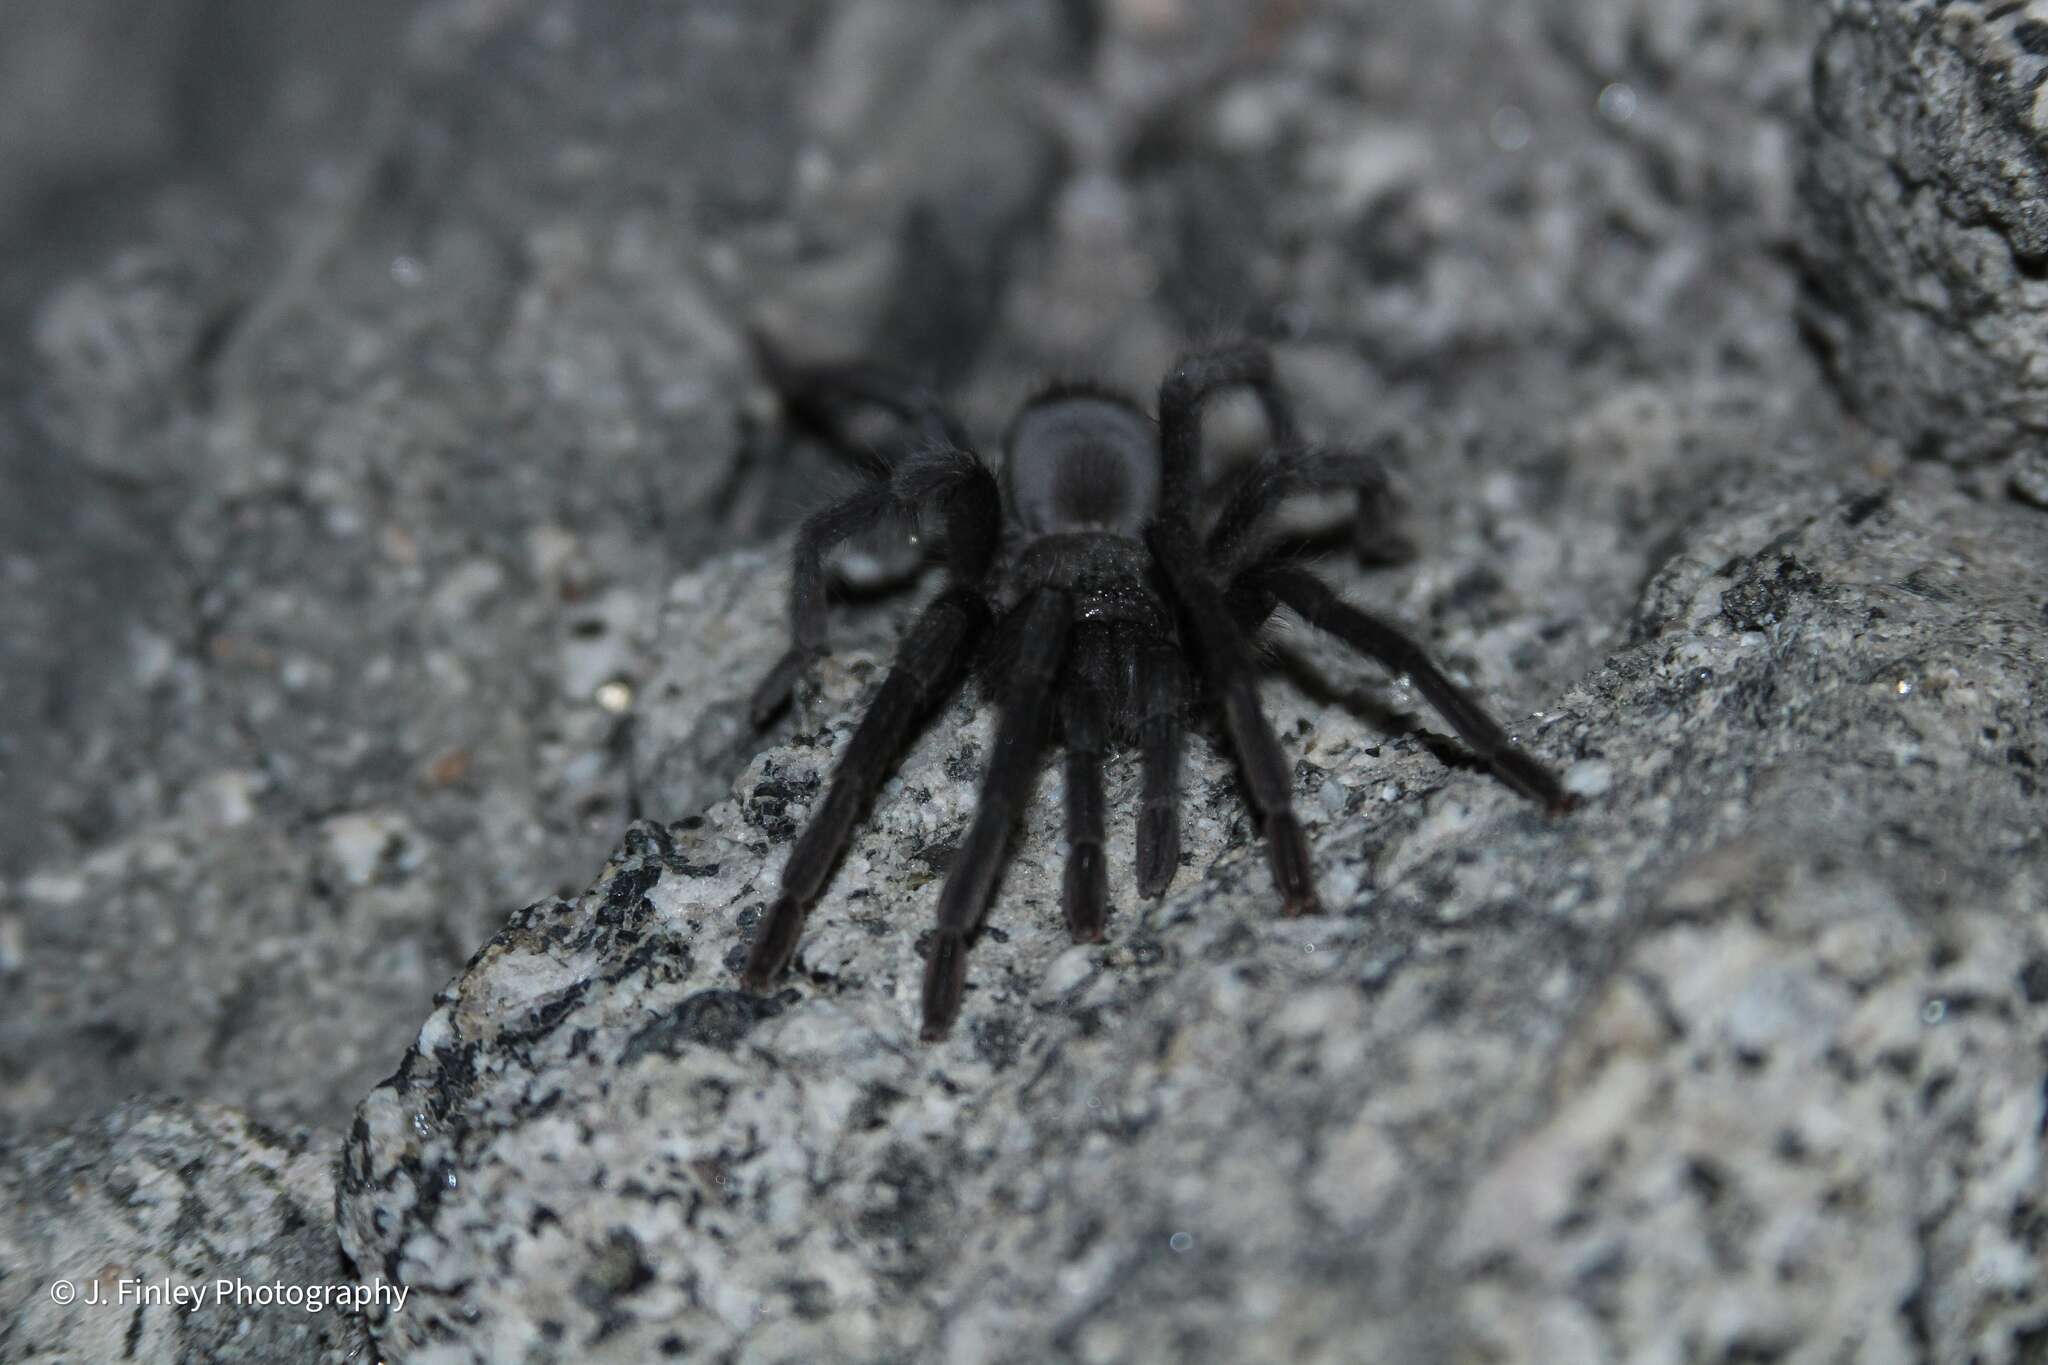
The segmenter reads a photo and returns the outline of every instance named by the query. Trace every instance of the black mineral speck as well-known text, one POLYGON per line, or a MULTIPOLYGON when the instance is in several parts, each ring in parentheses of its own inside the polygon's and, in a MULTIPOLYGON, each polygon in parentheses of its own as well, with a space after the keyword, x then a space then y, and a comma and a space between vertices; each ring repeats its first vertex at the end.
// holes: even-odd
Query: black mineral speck
POLYGON ((814 773, 791 775, 780 773, 774 764, 769 764, 763 778, 747 796, 743 810, 744 818, 773 842, 781 842, 794 836, 798 827, 797 813, 791 807, 805 808, 821 786, 820 778, 814 773))
POLYGON ((1020 1052, 1023 1040, 1015 1022, 1006 1016, 991 1016, 977 1020, 972 1031, 976 1053, 988 1063, 993 1071, 1001 1071, 1013 1064, 1020 1052))
POLYGON ((612 1230, 605 1244, 590 1263, 589 1269, 577 1278, 575 1291, 577 1299, 596 1312, 605 1313, 614 1299, 631 1294, 653 1281, 654 1273, 644 1256, 640 1242, 630 1229, 620 1227, 612 1230))
POLYGON ((818 1279, 788 1281, 783 1287, 791 1298, 793 1311, 798 1318, 807 1321, 814 1321, 824 1318, 830 1313, 833 1301, 829 1285, 818 1279))
POLYGON ((907 1263, 897 1268, 904 1279, 920 1274, 928 1240, 923 1234, 935 1221, 944 1197, 944 1185, 912 1147, 899 1143, 889 1147, 868 1183, 863 1208, 854 1221, 860 1235, 887 1246, 907 1263))
POLYGON ((1721 597, 1721 613, 1737 630, 1761 631, 1785 619, 1799 596, 1811 593, 1821 585, 1819 575, 1801 565, 1797 559, 1785 555, 1771 569, 1756 565, 1721 597))
POLYGON ((2035 956, 2024 965, 2019 975, 2019 984, 2028 1003, 2038 1005, 2048 1002, 2048 957, 2035 956))
POLYGON ((608 888, 606 899, 608 907, 623 909, 635 906, 659 881, 662 875, 662 866, 656 862, 621 870, 613 879, 608 888))
POLYGON ((1853 527, 1860 525, 1881 510, 1890 498, 1891 490, 1887 487, 1851 499, 1843 508, 1843 519, 1846 525, 1853 527))
POLYGON ((643 1027, 626 1044, 621 1063, 628 1066, 653 1052, 673 1058, 692 1045, 729 1050, 757 1024, 780 1013, 783 1007, 778 999, 738 991, 717 989, 698 992, 684 999, 668 1014, 643 1027))
POLYGON ((851 1131, 872 1131, 888 1125, 890 1112, 909 1097, 903 1092, 883 1083, 872 1083, 860 1096, 849 1115, 848 1126, 851 1131))
POLYGON ((935 873, 942 874, 948 871, 959 846, 958 840, 942 840, 924 844, 912 852, 911 857, 935 873))
POLYGON ((1464 573, 1454 582, 1449 590, 1433 607, 1433 615, 1444 615, 1463 612, 1479 608, 1506 588, 1506 582, 1492 566, 1481 564, 1464 573))

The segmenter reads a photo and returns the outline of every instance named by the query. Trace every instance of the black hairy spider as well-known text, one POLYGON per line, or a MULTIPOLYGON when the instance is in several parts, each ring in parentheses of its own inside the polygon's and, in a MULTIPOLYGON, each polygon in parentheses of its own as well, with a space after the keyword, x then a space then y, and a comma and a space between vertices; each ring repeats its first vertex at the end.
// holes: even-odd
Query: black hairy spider
POLYGON ((869 484, 804 521, 796 541, 791 610, 795 643, 754 694, 755 724, 771 719, 825 641, 827 551, 884 520, 927 513, 942 523, 948 586, 915 618, 786 862, 776 897, 743 968, 747 986, 762 991, 790 964, 805 921, 867 806, 926 717, 972 665, 982 665, 999 697, 999 722, 971 827, 944 880, 923 989, 923 1037, 943 1038, 961 1008, 968 945, 983 923, 1012 827, 1032 788, 1056 718, 1067 754, 1064 917, 1075 942, 1101 941, 1107 912, 1102 763, 1114 740, 1136 745, 1142 760, 1142 794, 1136 833, 1136 881, 1142 897, 1162 895, 1179 863, 1178 772, 1192 656, 1206 697, 1217 706, 1259 822, 1286 915, 1319 913, 1308 847, 1290 803, 1290 769, 1259 704, 1252 639, 1280 605, 1414 682, 1469 747, 1509 786, 1559 812, 1571 803, 1554 775, 1527 755, 1399 629, 1350 605, 1260 533, 1286 497, 1309 489, 1356 492, 1364 531, 1389 482, 1373 456, 1303 445, 1264 348, 1244 342, 1184 356, 1160 386, 1157 424, 1129 399, 1090 385, 1054 385, 1024 405, 1005 436, 1002 479, 970 451, 962 427, 933 397, 866 366, 797 368, 763 353, 794 420, 865 465, 869 484), (1212 497, 1198 497, 1202 407, 1212 394, 1248 387, 1263 407, 1273 449, 1212 497), (847 422, 857 407, 888 411, 900 424, 898 440, 856 451, 847 422), (1201 532, 1199 506, 1221 506, 1201 532))

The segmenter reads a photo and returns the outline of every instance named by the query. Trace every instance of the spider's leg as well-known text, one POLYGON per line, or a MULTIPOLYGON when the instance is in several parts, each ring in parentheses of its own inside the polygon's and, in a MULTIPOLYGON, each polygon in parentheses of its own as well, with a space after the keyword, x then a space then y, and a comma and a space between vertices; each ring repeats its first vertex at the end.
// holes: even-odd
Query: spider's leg
POLYGON ((1291 496, 1304 492, 1355 489, 1357 510, 1354 531, 1360 552, 1384 559, 1405 557, 1407 547, 1392 530, 1392 485, 1382 461, 1373 452, 1296 446, 1272 451, 1237 476, 1228 499, 1209 534, 1204 548, 1213 571, 1228 577, 1242 565, 1261 525, 1291 496))
POLYGON ((1072 940, 1078 943, 1101 942, 1107 915, 1107 878, 1103 852, 1105 820, 1102 763, 1107 737, 1107 709, 1101 691, 1084 679, 1076 679, 1064 693, 1063 717, 1067 765, 1066 783, 1067 851, 1063 887, 1063 910, 1072 940))
POLYGON ((1252 387, 1265 413, 1271 442, 1279 446, 1294 442, 1296 426, 1291 407, 1274 376, 1270 355, 1262 345, 1244 342, 1183 356, 1163 381, 1158 400, 1162 465, 1160 501, 1161 515, 1192 518, 1200 474, 1201 410, 1207 399, 1220 390, 1242 386, 1252 387))
POLYGON ((805 916, 850 839, 855 823, 895 764, 922 719, 953 682, 988 621, 988 608, 976 590, 956 586, 945 591, 923 610, 900 645, 893 665, 856 729, 834 771, 829 788, 796 841, 782 871, 779 892, 754 943, 743 976, 750 989, 762 989, 786 967, 794 953, 805 916))
POLYGON ((1142 764, 1142 790, 1136 837, 1138 894, 1150 899, 1163 894, 1177 869, 1180 850, 1178 778, 1182 744, 1183 671, 1178 656, 1169 649, 1147 649, 1139 655, 1136 668, 1136 736, 1142 764))
POLYGON ((1311 625, 1338 638, 1398 674, 1406 674, 1467 745, 1510 787, 1556 812, 1567 810, 1575 803, 1550 770, 1517 747, 1485 710, 1439 670, 1422 647, 1396 626, 1348 604, 1317 576, 1293 565, 1273 564, 1251 568, 1243 577, 1256 590, 1286 604, 1311 625))
POLYGON ((749 720, 756 730, 764 729, 789 699, 811 656, 798 646, 792 646, 775 663, 757 686, 750 699, 749 720))
POLYGON ((968 442, 963 426, 931 389, 884 367, 859 362, 804 364, 790 360, 758 329, 751 334, 755 354, 767 380, 781 398, 790 422, 872 477, 885 479, 911 441, 894 441, 882 451, 855 438, 847 422, 853 411, 864 406, 885 411, 910 429, 906 434, 921 443, 965 446, 968 442))
POLYGON ((827 616, 825 556, 831 548, 882 516, 932 500, 943 500, 947 522, 946 547, 949 570, 956 584, 975 586, 985 577, 1000 534, 1000 497, 993 474, 977 458, 957 446, 930 450, 896 468, 887 482, 870 485, 807 518, 797 533, 793 558, 790 603, 793 644, 758 685, 751 699, 750 717, 757 729, 765 725, 788 700, 799 675, 823 649, 827 616))
POLYGON ((1164 520, 1153 525, 1147 537, 1180 606, 1213 693, 1217 696, 1250 798, 1262 822, 1274 878, 1283 900, 1283 912, 1289 915, 1320 913, 1305 836, 1291 806, 1291 775, 1284 753, 1260 707, 1250 648, 1222 593, 1201 570, 1192 529, 1183 521, 1164 520))
POLYGON ((824 562, 828 550, 863 527, 890 513, 899 501, 887 483, 868 486, 807 517, 797 532, 793 557, 790 602, 793 644, 755 689, 750 706, 751 719, 756 728, 763 727, 789 698, 797 679, 812 658, 822 651, 827 615, 827 601, 824 562))
POLYGON ((1002 700, 996 736, 968 836, 954 856, 939 900, 937 929, 932 941, 923 990, 923 1037, 930 1041, 945 1036, 957 1016, 964 991, 967 941, 984 919, 1011 829, 1037 775, 1038 760, 1048 736, 1057 681, 1071 621, 1071 603, 1064 592, 1041 588, 1021 607, 1022 623, 1002 700))

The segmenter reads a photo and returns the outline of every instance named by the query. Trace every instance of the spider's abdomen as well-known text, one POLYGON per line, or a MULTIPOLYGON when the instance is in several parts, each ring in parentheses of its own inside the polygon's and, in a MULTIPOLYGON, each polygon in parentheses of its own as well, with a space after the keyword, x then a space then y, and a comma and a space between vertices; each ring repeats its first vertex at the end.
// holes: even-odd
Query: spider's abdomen
POLYGON ((1014 511, 1026 530, 1035 535, 1099 530, 1135 536, 1154 515, 1160 486, 1156 436, 1152 422, 1131 404, 1096 392, 1055 392, 1026 407, 1013 425, 1006 442, 1005 474, 1014 511))

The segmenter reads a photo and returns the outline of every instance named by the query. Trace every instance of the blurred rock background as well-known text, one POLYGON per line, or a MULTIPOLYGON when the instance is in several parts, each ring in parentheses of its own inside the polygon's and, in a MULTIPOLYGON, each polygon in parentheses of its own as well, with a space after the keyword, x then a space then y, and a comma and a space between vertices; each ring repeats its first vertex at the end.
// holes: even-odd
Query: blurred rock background
MULTIPOLYGON (((1335 566, 1348 591, 1404 617, 1510 716, 1544 712, 1580 782, 1641 819, 1589 820, 1574 859, 1538 860, 1533 829, 1500 842, 1519 895, 1625 925, 1681 885, 1670 922, 1831 891, 1843 866, 1867 866, 1931 943, 1898 998, 1957 961, 2028 952, 2023 938, 1944 933, 1945 915, 2029 904, 2038 889, 2038 703, 2041 459, 2025 382, 2039 371, 2038 272, 2025 248, 2032 117, 2004 95, 2032 77, 2040 4, 1979 21, 1975 7, 1534 0, 1413 6, 1362 0, 766 0, 576 6, 520 0, 350 4, 25 2, 0 11, 0 953, 0 1135, 11 1141, 0 1248, 9 1312, 51 1265, 175 1265, 178 1224, 130 1218, 139 1167, 206 1205, 225 1245, 349 1275, 311 1186, 363 1097, 398 1065, 442 988, 523 907, 587 887, 633 816, 692 817, 802 747, 804 716, 758 738, 733 723, 775 628, 772 539, 844 473, 781 435, 747 332, 808 358, 878 355, 949 391, 986 446, 1035 383, 1078 371, 1145 391, 1186 341, 1239 331, 1269 339, 1316 435, 1394 437, 1418 561, 1388 574, 1335 566), (2016 177, 1911 191, 1958 136, 2016 177), (289 1201, 244 1199, 253 1172, 289 1172, 289 1201), (1909 69, 1921 118, 1874 98, 1909 69)), ((1516 1351, 1510 1324, 1542 1318, 1558 1351, 1691 1330, 1671 1359, 1771 1358, 1805 1339, 1671 1306, 1678 1271, 1580 1249, 1587 1277, 1552 1283, 1538 1236, 1506 1214, 1448 1252, 1427 1234, 1512 1145, 1549 1153, 1574 1078, 1598 1077, 1621 980, 1655 979, 1665 949, 1519 925, 1456 846, 1464 784, 1405 723, 1407 691, 1349 675, 1301 711, 1310 735, 1348 708, 1386 721, 1382 813, 1342 918, 1424 925, 1391 961, 1529 960, 1560 964, 1495 1002, 1508 1054, 1555 1060, 1559 1091, 1489 1073, 1497 1102, 1409 1205, 1390 1181, 1357 1225, 1398 1229, 1387 1278, 1344 1260, 1328 1284, 1372 1283, 1389 1349, 1516 1351)), ((1987 1359, 2024 1358, 2038 1221, 2007 1207, 1997 1249, 1945 1253, 1961 1200, 1897 1217, 1918 1267, 1848 1268, 1785 1320, 1880 1325, 1865 1358, 1992 1342, 1987 1359)), ((136 1321, 145 1353, 346 1355, 358 1323, 240 1347, 229 1318, 136 1321)), ((1757 1226, 1723 1168, 1648 1186, 1708 1204, 1721 1243, 1757 1226)), ((1916 1128, 1856 1167, 1909 1181, 1954 1153, 1916 1128)), ((2018 975, 1973 1020, 2001 1019, 2000 1059, 2041 1031, 2018 975)), ((41 1306, 0 1329, 0 1356, 51 1351, 74 1322, 41 1306)), ((1183 1351, 1266 1349, 1255 1304, 1183 1351)), ((1326 961, 1366 982, 1386 945, 1336 934, 1326 961)), ((1171 1325, 1111 1301, 1112 1341, 1165 1342, 1171 1325)), ((1398 1034, 1461 1056, 1455 1002, 1398 1034)), ((354 1189, 392 1256, 424 1227, 354 1189)), ((476 1340, 530 1342, 516 1285, 476 1340)), ((884 605, 845 628, 858 661, 901 617, 884 605)), ((1258 876, 1205 907, 1262 925, 1258 876)), ((1343 766, 1327 805, 1353 818, 1369 780, 1343 766)), ((470 1304, 397 1326, 456 1340, 470 1304)), ((1832 1064, 1825 1048, 1787 1064, 1789 1094, 1832 1064)), ((973 1316, 887 1322, 912 1343, 973 1316)), ((1229 820, 1211 833, 1219 858, 1257 852, 1229 820)), ((1023 1290, 1024 1320, 1049 1322, 1051 1281, 1023 1290)), ((1680 1078, 1698 1070, 1670 1039, 1645 1045, 1680 1078)), ((714 971, 725 923, 714 916, 698 964, 714 971)), ((1314 1321, 1343 1326, 1347 1288, 1314 1321)))

